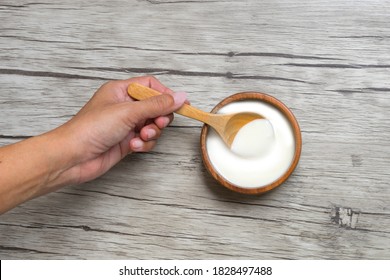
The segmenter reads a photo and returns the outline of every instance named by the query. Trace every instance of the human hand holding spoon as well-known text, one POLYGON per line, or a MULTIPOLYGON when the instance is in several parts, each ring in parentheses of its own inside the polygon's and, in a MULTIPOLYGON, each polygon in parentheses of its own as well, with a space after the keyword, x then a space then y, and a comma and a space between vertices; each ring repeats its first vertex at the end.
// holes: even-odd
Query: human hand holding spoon
MULTIPOLYGON (((200 121, 209 125, 218 133, 228 147, 230 148, 236 135, 241 128, 250 122, 259 119, 263 119, 264 117, 256 113, 248 112, 243 112, 232 114, 218 114, 208 113, 198 109, 188 104, 184 104, 181 108, 174 112, 176 113, 199 121, 200 121)), ((128 88, 128 94, 133 98, 137 100, 141 100, 149 98, 161 94, 161 93, 150 88, 136 83, 131 83, 128 88)))

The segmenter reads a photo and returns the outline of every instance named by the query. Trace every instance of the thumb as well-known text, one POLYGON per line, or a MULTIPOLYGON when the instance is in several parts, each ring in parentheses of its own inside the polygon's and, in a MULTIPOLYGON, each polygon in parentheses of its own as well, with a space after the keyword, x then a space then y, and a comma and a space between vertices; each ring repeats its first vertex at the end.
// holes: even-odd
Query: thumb
POLYGON ((163 94, 132 103, 132 110, 130 115, 133 119, 132 121, 137 123, 145 120, 169 114, 180 108, 186 100, 186 93, 182 92, 176 92, 178 93, 167 94, 163 94))

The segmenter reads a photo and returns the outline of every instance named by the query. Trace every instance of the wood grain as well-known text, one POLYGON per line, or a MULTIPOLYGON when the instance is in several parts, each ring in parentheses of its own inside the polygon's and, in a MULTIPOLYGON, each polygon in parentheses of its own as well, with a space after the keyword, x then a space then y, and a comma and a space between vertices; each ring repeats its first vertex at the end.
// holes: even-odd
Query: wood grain
POLYGON ((45 1, 34 2, 4 0, 0 4, 0 145, 6 145, 49 130, 63 123, 75 114, 105 80, 142 75, 154 75, 174 90, 188 91, 190 101, 203 110, 210 111, 219 101, 236 92, 249 91, 265 92, 279 99, 293 111, 301 127, 303 143, 300 163, 290 178, 280 187, 260 197, 252 197, 234 193, 220 186, 206 171, 201 160, 199 141, 201 126, 196 122, 179 116, 165 132, 154 152, 129 156, 104 176, 86 184, 68 187, 20 206, 0 217, 0 259, 124 259, 193 259, 390 259, 390 253, 390 172, 390 79, 390 48, 389 1, 296 1, 248 1, 84 1, 66 0, 56 3, 45 1))

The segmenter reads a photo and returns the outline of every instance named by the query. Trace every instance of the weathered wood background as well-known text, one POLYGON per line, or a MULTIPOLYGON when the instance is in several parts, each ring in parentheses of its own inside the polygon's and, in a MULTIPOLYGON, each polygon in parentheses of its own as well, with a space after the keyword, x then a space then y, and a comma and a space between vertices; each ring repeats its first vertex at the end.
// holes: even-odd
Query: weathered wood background
POLYGON ((269 93, 281 100, 293 110, 302 127, 303 149, 300 163, 294 174, 283 186, 268 194, 257 197, 239 195, 222 188, 207 173, 200 160, 199 144, 200 124, 179 116, 165 133, 154 152, 129 156, 103 177, 87 184, 69 187, 22 205, 0 217, 0 259, 74 259, 160 258, 169 259, 215 259, 390 259, 390 1, 293 0, 201 1, 123 1, 88 0, 32 1, 0 0, 0 145, 6 145, 54 128, 71 118, 105 80, 153 74, 172 89, 188 91, 191 103, 207 111, 222 99, 236 92, 252 90, 269 93))

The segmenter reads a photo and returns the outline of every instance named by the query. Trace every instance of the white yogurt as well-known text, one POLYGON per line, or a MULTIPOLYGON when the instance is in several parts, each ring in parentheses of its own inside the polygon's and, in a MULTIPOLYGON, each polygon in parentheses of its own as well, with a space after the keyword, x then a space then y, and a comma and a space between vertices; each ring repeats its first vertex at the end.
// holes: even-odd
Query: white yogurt
POLYGON ((271 151, 273 146, 275 143, 275 136, 274 132, 273 127, 269 120, 265 119, 258 119, 248 123, 239 130, 235 137, 231 146, 231 150, 238 155, 245 157, 255 157, 264 156, 267 152, 271 151))
POLYGON ((220 175, 233 184, 246 188, 255 188, 265 186, 279 179, 289 168, 293 160, 295 149, 295 143, 293 130, 286 117, 275 107, 264 102, 251 100, 249 101, 240 101, 228 104, 219 110, 218 113, 254 112, 264 116, 266 120, 258 120, 250 122, 239 131, 230 149, 226 146, 221 138, 213 129, 209 129, 206 139, 206 149, 211 163, 215 169, 220 175), (260 146, 257 141, 261 142, 260 146))

